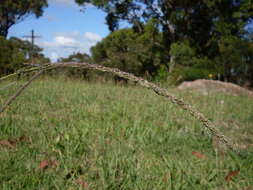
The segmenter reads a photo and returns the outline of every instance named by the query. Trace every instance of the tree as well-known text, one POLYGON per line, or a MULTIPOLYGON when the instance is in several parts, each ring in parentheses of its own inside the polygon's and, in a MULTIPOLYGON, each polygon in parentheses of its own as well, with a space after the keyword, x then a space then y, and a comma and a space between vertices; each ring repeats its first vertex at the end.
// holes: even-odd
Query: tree
POLYGON ((31 15, 35 15, 37 18, 43 15, 43 9, 48 6, 47 1, 48 0, 1 0, 0 3, 0 36, 7 37, 9 28, 13 26, 15 24, 22 21, 26 18, 31 15))
POLYGON ((74 53, 69 56, 70 57, 65 58, 61 58, 57 61, 60 62, 75 62, 79 63, 83 62, 87 63, 91 63, 91 59, 89 55, 85 53, 83 53, 77 52, 79 53, 74 53))
POLYGON ((118 22, 123 20, 128 22, 137 28, 142 32, 142 24, 147 22, 151 19, 158 19, 159 27, 163 34, 163 45, 169 49, 171 44, 176 42, 185 40, 189 41, 190 45, 197 49, 198 52, 203 54, 212 54, 212 51, 209 51, 210 47, 217 45, 212 43, 217 41, 221 36, 231 34, 231 35, 240 36, 244 35, 245 31, 245 26, 251 22, 253 17, 253 5, 251 0, 208 0, 204 1, 194 0, 133 0, 124 0, 120 1, 110 0, 75 0, 80 5, 85 5, 85 3, 91 3, 103 10, 107 13, 107 24, 112 31, 118 29, 118 22))
POLYGON ((118 68, 124 71, 130 72, 140 76, 152 77, 152 78, 156 75, 158 70, 161 65, 167 65, 164 56, 163 50, 160 45, 162 38, 161 33, 157 29, 155 20, 151 20, 147 24, 143 26, 143 33, 139 34, 134 31, 134 29, 123 29, 115 31, 105 38, 91 49, 92 55, 93 60, 97 63, 105 65, 118 68))
MULTIPOLYGON (((81 63, 83 62, 88 63, 92 63, 91 58, 88 54, 84 53, 83 53, 77 52, 79 53, 74 53, 70 55, 66 58, 60 58, 59 57, 58 62, 70 62, 81 63)), ((72 76, 80 78, 89 79, 90 77, 89 73, 92 73, 89 70, 85 69, 75 69, 77 68, 71 69, 64 69, 64 68, 60 70, 61 73, 65 73, 68 76, 72 76)))
POLYGON ((253 53, 253 47, 252 43, 244 39, 242 39, 232 36, 227 36, 226 38, 222 38, 219 42, 219 49, 220 53, 219 56, 216 56, 216 64, 219 65, 219 69, 222 77, 223 77, 223 80, 232 82, 237 83, 241 85, 245 85, 250 82, 253 87, 253 53))
MULTIPOLYGON (((221 68, 220 65, 223 64, 227 73, 229 73, 231 68, 236 68, 230 65, 230 63, 225 64, 216 62, 218 57, 220 58, 225 55, 230 56, 225 51, 221 51, 221 43, 225 41, 228 38, 236 38, 243 41, 248 39, 249 34, 248 26, 253 22, 253 5, 252 0, 206 0, 204 1, 196 0, 123 0, 119 1, 111 0, 75 0, 80 5, 85 5, 87 3, 91 3, 107 13, 106 21, 111 31, 117 30, 121 21, 127 21, 141 36, 144 32, 144 27, 151 19, 155 19, 157 22, 156 28, 160 33, 156 34, 162 36, 162 40, 158 44, 166 55, 164 62, 167 62, 167 55, 169 58, 169 71, 173 70, 174 66, 183 66, 176 62, 182 58, 175 58, 171 50, 175 44, 181 44, 183 48, 187 46, 194 51, 194 60, 186 67, 194 67, 199 69, 206 68, 207 65, 211 66, 211 70, 215 69, 215 73, 221 68)), ((221 72, 223 76, 219 78, 227 78, 225 72, 221 72)), ((230 43, 234 45, 234 49, 238 48, 235 43, 230 43)), ((245 49, 243 45, 239 47, 245 49)))
POLYGON ((131 72, 137 74, 139 74, 141 69, 141 65, 139 61, 137 61, 136 46, 135 44, 137 39, 137 35, 130 29, 124 29, 116 31, 115 31, 105 38, 100 42, 99 42, 93 47, 91 49, 93 60, 97 63, 102 64, 106 66, 109 66, 118 68, 124 71, 131 72))
POLYGON ((25 57, 22 51, 19 51, 19 49, 14 42, 10 40, 6 40, 4 37, 0 36, 0 75, 4 75, 12 72, 21 67, 21 64, 25 62, 25 57))
POLYGON ((42 64, 51 62, 50 61, 50 59, 45 57, 42 52, 43 50, 43 49, 36 45, 32 45, 32 43, 26 40, 22 40, 18 38, 14 37, 12 37, 8 40, 10 41, 14 44, 17 49, 18 47, 18 51, 21 51, 25 58, 25 62, 29 63, 33 62, 37 64, 42 64))
MULTIPOLYGON (((0 75, 3 75, 14 72, 16 70, 17 70, 22 67, 24 63, 28 63, 31 62, 31 48, 32 44, 28 41, 24 41, 18 38, 13 37, 9 39, 8 40, 1 36, 0 37, 0 75)), ((34 51, 33 55, 36 63, 37 64, 49 63, 51 61, 49 59, 45 57, 42 53, 42 49, 35 45, 34 46, 34 51)))

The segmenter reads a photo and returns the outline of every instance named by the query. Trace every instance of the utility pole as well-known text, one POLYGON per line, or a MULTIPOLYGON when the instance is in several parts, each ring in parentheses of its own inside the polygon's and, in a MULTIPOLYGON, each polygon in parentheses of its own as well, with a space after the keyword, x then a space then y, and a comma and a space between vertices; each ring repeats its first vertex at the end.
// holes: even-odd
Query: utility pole
POLYGON ((22 37, 31 39, 32 48, 31 49, 31 57, 30 57, 32 61, 32 64, 34 64, 34 47, 35 39, 37 38, 41 38, 41 36, 36 36, 34 30, 32 30, 31 33, 31 35, 25 36, 22 37))

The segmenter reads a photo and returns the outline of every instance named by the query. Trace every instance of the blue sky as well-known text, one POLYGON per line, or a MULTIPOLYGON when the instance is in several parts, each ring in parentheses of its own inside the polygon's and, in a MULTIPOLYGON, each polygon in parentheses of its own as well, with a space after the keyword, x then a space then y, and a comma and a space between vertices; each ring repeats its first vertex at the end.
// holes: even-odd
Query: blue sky
POLYGON ((65 57, 69 55, 74 52, 82 52, 89 53, 90 47, 94 45, 104 37, 108 35, 109 31, 107 26, 105 23, 105 13, 101 11, 90 5, 86 6, 85 13, 79 10, 83 8, 77 6, 74 2, 74 0, 49 0, 49 7, 45 9, 43 16, 37 19, 33 16, 28 17, 27 19, 13 26, 9 31, 8 37, 14 36, 22 38, 22 37, 30 34, 32 29, 34 29, 37 36, 38 34, 42 38, 36 39, 35 43, 44 49, 44 54, 48 57, 53 61, 55 61, 60 57, 65 57))

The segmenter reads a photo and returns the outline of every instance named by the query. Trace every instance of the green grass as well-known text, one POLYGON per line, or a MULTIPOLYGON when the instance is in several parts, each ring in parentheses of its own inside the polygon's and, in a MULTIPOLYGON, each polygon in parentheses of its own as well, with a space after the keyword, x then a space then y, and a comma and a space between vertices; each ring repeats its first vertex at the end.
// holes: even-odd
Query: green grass
MULTIPOLYGON (((219 190, 234 189, 253 189, 253 99, 248 97, 237 97, 220 94, 213 94, 209 96, 202 96, 196 93, 182 92, 172 89, 173 93, 182 97, 215 122, 222 132, 238 143, 244 150, 244 157, 239 157, 230 153, 220 156, 214 151, 211 138, 201 125, 186 112, 150 91, 137 87, 129 87, 110 84, 89 83, 82 81, 66 79, 40 79, 32 84, 10 107, 4 114, 0 115, 0 140, 16 140, 15 148, 11 148, 5 145, 0 145, 0 190, 25 189, 29 190, 66 189, 99 189, 117 190, 121 189, 138 190, 172 190, 181 189, 192 190, 215 189, 219 190), (38 165, 44 160, 50 160, 58 163, 46 169, 41 169, 38 165), (230 181, 226 183, 225 178, 229 172, 240 170, 239 175, 232 177, 230 181), (198 152, 204 155, 205 159, 198 158, 191 152, 198 152), (86 188, 77 183, 77 179, 86 183, 86 188)), ((15 90, 13 86, 6 90, 0 91, 0 101, 1 105, 15 90)))

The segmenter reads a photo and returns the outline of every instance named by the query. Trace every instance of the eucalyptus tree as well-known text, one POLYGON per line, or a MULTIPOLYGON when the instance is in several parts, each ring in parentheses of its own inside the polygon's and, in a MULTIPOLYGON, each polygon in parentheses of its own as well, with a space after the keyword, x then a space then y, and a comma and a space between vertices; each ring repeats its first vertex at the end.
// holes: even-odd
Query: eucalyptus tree
MULTIPOLYGON (((231 51, 232 45, 235 52, 238 47, 236 44, 243 44, 249 34, 248 26, 253 23, 253 4, 252 0, 167 0, 82 0, 75 0, 79 5, 84 6, 87 4, 92 4, 102 10, 107 14, 106 21, 111 31, 118 30, 120 21, 128 22, 140 36, 144 31, 144 26, 148 23, 150 19, 156 20, 158 24, 156 26, 160 33, 157 35, 162 35, 162 39, 158 44, 166 55, 164 62, 167 61, 171 72, 175 66, 175 61, 180 59, 176 58, 171 52, 175 53, 172 48, 179 45, 183 47, 189 47, 197 58, 190 62, 187 67, 195 65, 201 65, 206 62, 204 65, 211 65, 210 62, 212 62, 212 68, 217 68, 217 75, 224 75, 223 78, 231 78, 237 66, 233 66, 236 61, 240 59, 246 63, 252 65, 252 59, 237 52, 238 57, 230 56, 230 62, 224 60, 225 56, 225 52, 231 51), (230 49, 225 50, 221 47, 224 43, 228 44, 230 49), (237 39, 238 43, 234 43, 234 40, 229 39, 237 39)), ((177 52, 176 55, 180 55, 185 52, 177 52)), ((185 48, 177 48, 179 51, 185 48)))
POLYGON ((98 42, 95 46, 91 48, 92 57, 95 62, 106 66, 115 67, 125 71, 133 73, 139 76, 154 77, 159 69, 161 65, 164 65, 164 54, 162 53, 163 49, 157 44, 161 43, 162 39, 161 34, 157 29, 155 20, 150 20, 143 28, 143 33, 140 34, 135 32, 133 28, 125 29, 121 29, 113 32, 105 38, 100 42, 98 42))
POLYGON ((245 26, 251 22, 253 17, 253 5, 252 0, 204 0, 206 1, 198 0, 121 0, 117 1, 113 0, 75 0, 80 5, 85 5, 89 3, 93 4, 107 13, 106 21, 111 31, 118 29, 119 23, 121 20, 126 21, 135 26, 141 32, 143 28, 143 23, 147 23, 151 18, 159 20, 159 29, 164 33, 164 43, 169 48, 171 44, 180 40, 185 40, 189 41, 201 51, 205 50, 211 43, 214 37, 219 37, 222 35, 231 35, 242 36, 245 32, 245 26))

